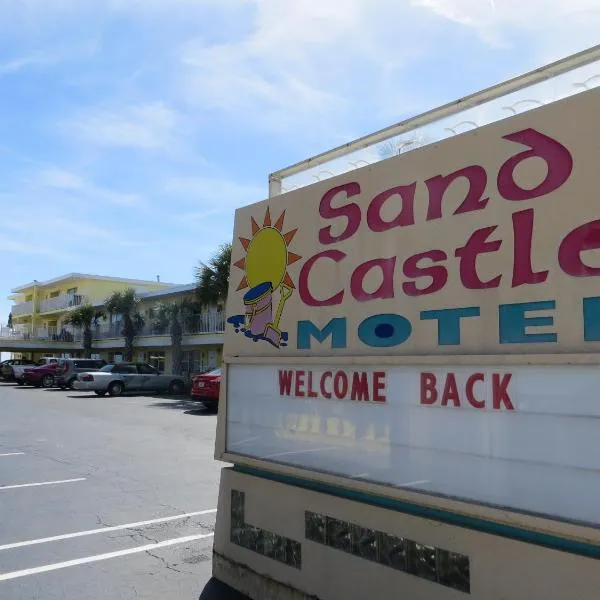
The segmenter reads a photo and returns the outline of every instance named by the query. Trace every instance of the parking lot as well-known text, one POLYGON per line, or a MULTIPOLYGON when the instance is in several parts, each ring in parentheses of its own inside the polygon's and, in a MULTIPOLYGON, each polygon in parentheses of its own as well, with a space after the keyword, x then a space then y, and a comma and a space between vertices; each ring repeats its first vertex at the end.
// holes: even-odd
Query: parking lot
POLYGON ((185 397, 147 396, 99 397, 91 393, 22 387, 0 382, 0 599, 11 600, 189 599, 197 600, 211 574, 211 554, 221 465, 213 460, 216 417, 185 397))

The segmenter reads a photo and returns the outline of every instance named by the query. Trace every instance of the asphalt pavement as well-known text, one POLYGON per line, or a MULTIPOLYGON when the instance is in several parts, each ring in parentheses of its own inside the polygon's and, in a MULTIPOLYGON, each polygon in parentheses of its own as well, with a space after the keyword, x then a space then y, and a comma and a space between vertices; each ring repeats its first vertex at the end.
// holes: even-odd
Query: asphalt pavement
POLYGON ((0 387, 0 599, 5 600, 109 600, 158 599, 197 600, 201 595, 208 600, 226 600, 230 593, 211 580, 211 559, 220 469, 223 465, 213 460, 216 417, 185 398, 130 396, 111 398, 80 392, 23 388, 3 383, 0 387))

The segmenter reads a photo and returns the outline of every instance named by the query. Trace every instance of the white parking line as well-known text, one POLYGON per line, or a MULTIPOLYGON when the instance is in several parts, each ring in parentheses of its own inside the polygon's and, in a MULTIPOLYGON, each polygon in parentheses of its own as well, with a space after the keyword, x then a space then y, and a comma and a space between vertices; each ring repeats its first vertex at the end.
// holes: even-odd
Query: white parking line
POLYGON ((399 487, 407 487, 418 486, 426 484, 430 482, 430 480, 417 480, 419 481, 415 481, 404 483, 399 484, 399 487))
POLYGON ((0 486, 0 491, 5 490, 30 487, 45 486, 84 481, 87 479, 85 478, 76 478, 72 479, 62 480, 42 482, 12 485, 0 486))
POLYGON ((153 551, 157 549, 204 539, 214 536, 214 532, 207 534, 201 534, 171 539, 146 545, 108 553, 90 556, 72 560, 16 571, 0 574, 0 582, 53 571, 71 567, 110 559, 149 551, 153 551))
POLYGON ((62 540, 98 534, 127 529, 132 529, 154 524, 168 522, 217 512, 217 509, 206 510, 180 514, 171 516, 113 526, 107 526, 95 529, 82 531, 42 538, 0 545, 0 551, 7 550, 62 540))
POLYGON ((0 457, 6 457, 24 455, 25 453, 23 452, 13 452, 9 453, 4 453, 0 454, 0 457))

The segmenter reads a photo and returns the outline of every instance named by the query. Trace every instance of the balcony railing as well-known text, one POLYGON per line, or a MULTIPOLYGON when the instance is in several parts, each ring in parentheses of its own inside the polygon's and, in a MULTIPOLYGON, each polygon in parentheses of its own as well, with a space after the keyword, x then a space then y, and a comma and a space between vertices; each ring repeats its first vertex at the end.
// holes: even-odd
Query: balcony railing
POLYGON ((223 312, 205 313, 190 316, 185 319, 183 324, 184 334, 191 335, 213 333, 223 333, 225 330, 225 315, 223 312))
MULTIPOLYGON (((18 325, 11 328, 0 326, 0 339, 15 341, 21 340, 28 341, 47 341, 68 343, 82 341, 82 333, 80 329, 69 326, 59 327, 38 327, 32 328, 26 325, 18 325)), ((219 334, 224 332, 225 318, 223 313, 204 313, 185 318, 183 324, 183 335, 219 334)), ((92 328, 93 340, 122 338, 122 325, 118 323, 101 325, 92 328)), ((169 328, 162 330, 148 323, 138 335, 139 337, 150 336, 170 336, 169 328)))
POLYGON ((50 298, 40 301, 39 306, 39 312, 42 313, 60 310, 65 310, 71 308, 77 307, 85 303, 87 300, 86 296, 79 294, 67 294, 50 298))
MULTIPOLYGON (((224 332, 225 319, 223 313, 203 313, 185 318, 183 324, 183 335, 216 334, 224 332)), ((93 330, 93 339, 101 339, 122 338, 122 325, 118 323, 97 326, 93 330)), ((170 336, 169 328, 162 328, 156 327, 151 323, 146 323, 141 332, 138 333, 138 337, 151 336, 170 336)))
POLYGON ((3 326, 0 329, 0 339, 12 341, 43 341, 62 342, 66 343, 73 342, 80 342, 82 338, 81 332, 77 329, 69 327, 37 327, 33 328, 26 326, 18 326, 11 328, 3 326))
POLYGON ((25 302, 16 304, 11 307, 11 311, 13 316, 17 316, 28 315, 33 313, 33 301, 25 302))

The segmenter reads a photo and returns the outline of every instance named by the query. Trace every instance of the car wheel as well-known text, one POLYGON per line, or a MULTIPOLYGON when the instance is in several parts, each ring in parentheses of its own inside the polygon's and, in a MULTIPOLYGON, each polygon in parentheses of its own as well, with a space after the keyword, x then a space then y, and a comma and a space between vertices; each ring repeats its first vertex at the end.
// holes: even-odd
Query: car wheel
POLYGON ((96 390, 94 393, 98 396, 102 396, 106 395, 106 391, 100 391, 96 390))
POLYGON ((53 387, 54 383, 54 377, 51 375, 44 375, 41 381, 41 386, 45 388, 49 388, 53 387))
POLYGON ((108 393, 112 396, 119 396, 123 393, 124 389, 123 383, 118 381, 115 381, 110 384, 108 388, 108 393))
POLYGON ((24 379, 18 378, 20 379, 16 380, 17 385, 22 386, 23 386, 25 382, 24 379))
POLYGON ((71 378, 67 383, 66 386, 71 390, 75 389, 74 388, 74 386, 75 378, 71 378))
POLYGON ((185 389, 184 381, 176 380, 169 385, 169 392, 170 394, 179 395, 183 393, 185 389))

